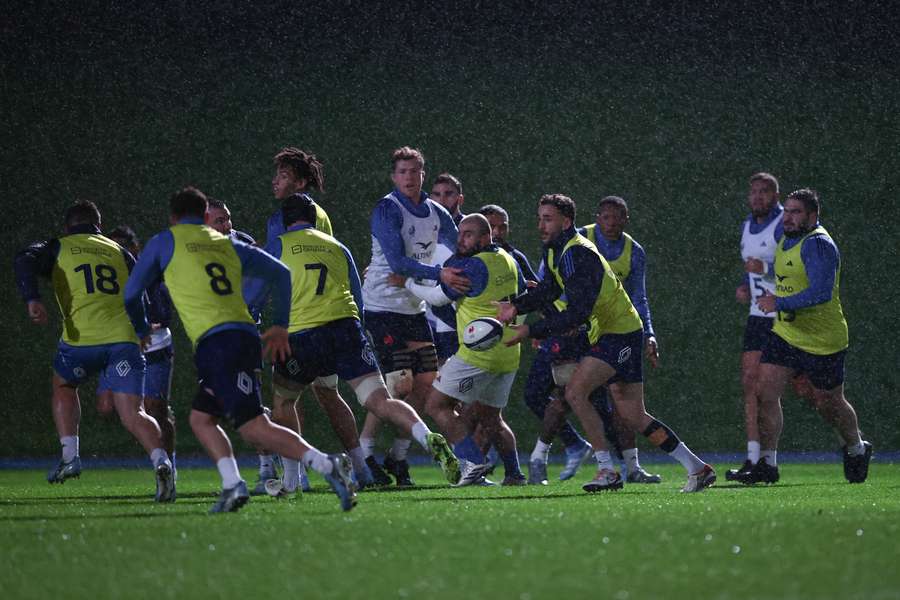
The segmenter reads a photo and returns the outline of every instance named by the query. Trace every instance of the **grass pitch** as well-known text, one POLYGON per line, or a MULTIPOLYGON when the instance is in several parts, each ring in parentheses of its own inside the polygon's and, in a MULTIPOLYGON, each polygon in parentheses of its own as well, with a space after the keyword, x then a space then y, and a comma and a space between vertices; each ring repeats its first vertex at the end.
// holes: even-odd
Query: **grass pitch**
POLYGON ((39 471, 0 471, 1 588, 4 598, 189 598, 261 597, 328 598, 507 598, 523 600, 545 598, 843 598, 899 598, 900 466, 875 463, 864 485, 843 483, 840 465, 782 465, 782 482, 772 487, 745 488, 724 482, 725 465, 719 465, 720 484, 700 495, 679 494, 684 475, 678 466, 658 466, 665 479, 661 486, 632 485, 617 493, 587 495, 579 487, 591 475, 586 467, 573 481, 542 487, 452 489, 442 486, 437 468, 412 469, 419 489, 362 492, 357 508, 345 515, 321 478, 314 480, 314 491, 294 499, 255 498, 238 514, 207 516, 220 482, 214 470, 180 469, 178 502, 169 506, 151 502, 151 470, 86 470, 80 479, 51 487, 39 471))

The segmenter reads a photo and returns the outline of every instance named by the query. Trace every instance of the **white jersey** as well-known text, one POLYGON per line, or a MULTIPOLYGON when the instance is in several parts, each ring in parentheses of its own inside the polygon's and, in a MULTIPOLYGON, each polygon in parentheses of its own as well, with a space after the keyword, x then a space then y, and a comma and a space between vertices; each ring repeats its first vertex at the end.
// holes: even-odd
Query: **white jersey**
MULTIPOLYGON (((393 272, 377 239, 372 235, 372 255, 371 262, 367 270, 362 288, 363 301, 367 311, 397 313, 411 315, 423 313, 425 309, 425 303, 405 288, 400 288, 390 285, 387 278, 393 272)), ((404 244, 404 252, 407 257, 427 265, 433 265, 440 227, 440 218, 430 198, 423 201, 429 209, 428 217, 418 217, 409 212, 392 193, 385 197, 395 203, 402 215, 402 226, 400 231, 404 244)))
MULTIPOLYGON (((774 263, 777 243, 775 236, 775 230, 782 221, 783 211, 778 217, 774 219, 761 231, 754 234, 750 232, 750 224, 753 218, 749 217, 744 223, 741 241, 741 255, 744 262, 752 258, 759 259, 767 265, 774 263)), ((766 292, 775 296, 775 289, 774 272, 769 272, 764 274, 748 273, 751 298, 750 307, 750 316, 774 318, 775 313, 763 313, 758 306, 758 298, 766 292)))

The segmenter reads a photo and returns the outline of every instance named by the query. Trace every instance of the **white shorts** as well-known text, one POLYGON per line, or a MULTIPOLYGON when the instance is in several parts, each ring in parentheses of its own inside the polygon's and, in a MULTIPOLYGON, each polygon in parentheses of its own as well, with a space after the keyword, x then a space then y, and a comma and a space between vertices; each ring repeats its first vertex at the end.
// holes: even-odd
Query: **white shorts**
POLYGON ((516 372, 500 373, 491 373, 469 364, 454 355, 440 369, 438 375, 433 384, 434 388, 444 394, 467 404, 478 402, 484 405, 498 408, 502 408, 507 405, 516 372))

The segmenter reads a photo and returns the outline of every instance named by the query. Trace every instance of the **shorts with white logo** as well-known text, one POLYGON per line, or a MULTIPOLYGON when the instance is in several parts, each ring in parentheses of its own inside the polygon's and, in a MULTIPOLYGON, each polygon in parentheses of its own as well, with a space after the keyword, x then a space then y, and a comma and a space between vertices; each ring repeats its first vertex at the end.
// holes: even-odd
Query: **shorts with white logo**
POLYGON ((517 372, 499 373, 492 373, 471 365, 454 355, 441 367, 438 375, 433 384, 434 388, 442 393, 466 404, 477 402, 487 406, 502 408, 507 405, 511 389, 517 372))
POLYGON ((743 343, 743 352, 762 351, 767 342, 769 335, 774 323, 774 318, 765 317, 750 315, 747 320, 745 328, 743 343))
POLYGON ((378 363, 358 320, 351 318, 345 318, 318 327, 293 333, 289 337, 293 355, 284 363, 275 363, 275 373, 292 381, 302 384, 309 384, 318 377, 334 374, 346 382, 370 374, 379 372, 378 363))
POLYGON ((258 335, 242 329, 225 329, 203 338, 197 345, 194 357, 200 388, 192 404, 193 409, 218 417, 226 417, 236 429, 262 414, 260 374, 262 364, 260 339, 258 335))
POLYGON ((609 365, 615 370, 615 374, 607 383, 621 382, 626 383, 638 383, 643 381, 642 365, 643 345, 643 330, 639 330, 626 334, 607 334, 601 335, 597 342, 588 349, 585 355, 601 360, 609 365))
POLYGON ((814 388, 827 391, 835 388, 844 383, 844 366, 846 350, 842 350, 836 353, 828 355, 815 355, 804 351, 790 344, 774 332, 770 332, 768 340, 762 352, 761 363, 769 363, 795 370, 795 374, 805 374, 814 388))
POLYGON ((138 344, 129 342, 86 346, 73 346, 61 341, 58 346, 58 350, 53 362, 53 367, 56 373, 69 383, 80 385, 87 378, 96 373, 100 374, 97 389, 98 393, 104 390, 142 396, 146 366, 145 360, 138 344))
POLYGON ((147 369, 144 382, 144 396, 169 402, 172 378, 174 357, 173 346, 168 346, 154 351, 145 353, 145 357, 147 364, 147 369))

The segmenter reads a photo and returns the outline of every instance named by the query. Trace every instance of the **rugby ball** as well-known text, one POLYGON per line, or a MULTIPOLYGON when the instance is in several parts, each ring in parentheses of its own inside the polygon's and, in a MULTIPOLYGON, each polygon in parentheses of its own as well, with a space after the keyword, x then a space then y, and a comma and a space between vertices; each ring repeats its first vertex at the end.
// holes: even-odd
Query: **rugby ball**
POLYGON ((497 320, 493 318, 485 317, 472 320, 466 325, 463 334, 463 342, 466 347, 474 351, 485 351, 493 347, 502 339, 503 333, 503 325, 497 320))

